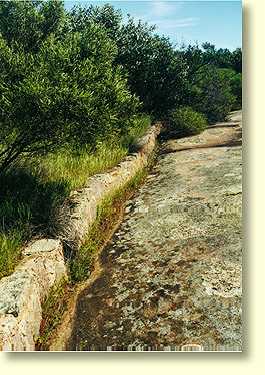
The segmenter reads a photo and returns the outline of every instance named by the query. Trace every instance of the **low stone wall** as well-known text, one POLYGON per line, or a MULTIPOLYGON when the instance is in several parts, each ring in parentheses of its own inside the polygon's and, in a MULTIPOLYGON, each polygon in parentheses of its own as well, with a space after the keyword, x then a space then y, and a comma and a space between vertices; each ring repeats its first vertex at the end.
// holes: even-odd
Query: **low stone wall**
POLYGON ((42 315, 41 305, 53 285, 67 275, 66 267, 64 262, 63 249, 61 241, 52 239, 41 239, 30 244, 23 252, 24 258, 13 274, 0 280, 0 349, 8 351, 30 351, 35 350, 35 340, 38 336, 42 315))
POLYGON ((88 179, 86 187, 73 192, 59 210, 57 224, 57 239, 41 239, 33 242, 24 249, 22 262, 17 266, 14 273, 0 280, 0 350, 11 351, 35 351, 35 341, 39 334, 42 315, 42 303, 48 295, 51 288, 64 277, 67 277, 67 271, 64 259, 63 248, 63 242, 76 251, 80 247, 91 224, 95 220, 99 203, 110 194, 124 186, 141 170, 147 165, 150 156, 155 148, 156 140, 161 128, 161 124, 155 124, 138 144, 139 151, 128 156, 109 172, 96 175, 88 179))
POLYGON ((148 160, 155 147, 157 136, 161 129, 161 125, 158 124, 151 127, 150 131, 138 142, 137 147, 139 151, 128 156, 109 172, 95 175, 89 178, 87 182, 86 187, 72 192, 70 196, 60 208, 57 217, 57 222, 55 225, 57 228, 57 236, 73 250, 78 249, 84 240, 89 227, 96 218, 98 205, 105 197, 121 188, 135 176, 137 172, 147 166, 148 160))

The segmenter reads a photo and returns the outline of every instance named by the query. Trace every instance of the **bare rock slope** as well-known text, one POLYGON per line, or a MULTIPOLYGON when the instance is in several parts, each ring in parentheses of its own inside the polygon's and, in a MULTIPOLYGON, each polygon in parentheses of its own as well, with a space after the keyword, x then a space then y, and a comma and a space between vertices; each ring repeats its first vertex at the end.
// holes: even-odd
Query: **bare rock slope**
POLYGON ((229 122, 215 125, 200 135, 179 140, 172 140, 164 144, 157 163, 138 193, 128 204, 123 222, 100 257, 102 272, 92 285, 83 291, 78 300, 72 333, 67 349, 72 350, 146 350, 150 349, 157 350, 180 350, 188 344, 203 350, 241 350, 241 213, 241 111, 232 114, 229 122))

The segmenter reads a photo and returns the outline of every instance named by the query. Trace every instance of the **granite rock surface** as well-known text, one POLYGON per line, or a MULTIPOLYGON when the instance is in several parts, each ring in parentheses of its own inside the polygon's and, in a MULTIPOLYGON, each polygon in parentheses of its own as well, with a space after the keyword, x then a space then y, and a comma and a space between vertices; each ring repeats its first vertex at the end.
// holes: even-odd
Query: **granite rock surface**
POLYGON ((102 271, 99 277, 86 289, 80 295, 77 303, 72 334, 67 346, 68 350, 183 350, 190 347, 199 350, 242 351, 241 293, 241 201, 242 195, 241 112, 235 112, 227 123, 217 124, 199 135, 179 140, 171 140, 164 144, 157 163, 134 198, 127 202, 126 213, 123 221, 110 242, 99 257, 102 271))

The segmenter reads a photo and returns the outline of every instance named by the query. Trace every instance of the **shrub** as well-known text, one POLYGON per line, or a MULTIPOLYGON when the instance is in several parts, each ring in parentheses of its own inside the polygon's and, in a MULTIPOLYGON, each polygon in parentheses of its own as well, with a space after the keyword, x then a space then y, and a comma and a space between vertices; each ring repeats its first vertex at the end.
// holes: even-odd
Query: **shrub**
POLYGON ((201 48, 197 45, 184 46, 180 53, 187 63, 187 84, 185 93, 182 96, 182 100, 181 104, 190 106, 197 111, 205 114, 210 122, 221 121, 225 120, 226 115, 233 109, 239 109, 242 105, 242 79, 241 75, 242 67, 242 50, 238 49, 232 52, 227 49, 216 49, 215 46, 209 43, 204 43, 201 48))
POLYGON ((224 74, 224 69, 219 69, 213 66, 209 66, 205 65, 196 74, 194 80, 193 89, 192 87, 193 92, 192 107, 197 111, 205 114, 209 122, 224 121, 226 117, 233 107, 237 97, 233 95, 231 86, 226 74, 224 74))
POLYGON ((70 17, 73 29, 83 32, 89 23, 93 22, 103 27, 107 34, 117 45, 118 51, 115 61, 117 65, 121 65, 127 74, 129 86, 132 92, 138 96, 143 104, 143 110, 148 113, 152 113, 155 117, 164 117, 171 110, 178 105, 181 99, 186 73, 186 65, 183 59, 170 42, 168 38, 160 36, 154 33, 155 27, 141 21, 137 21, 129 16, 126 23, 122 18, 121 12, 109 5, 100 6, 91 6, 86 9, 78 7, 74 8, 70 15, 70 17))
POLYGON ((34 0, 36 1, 20 0, 12 0, 8 1, 0 1, 0 32, 9 46, 16 43, 26 51, 37 52, 44 40, 51 34, 59 35, 66 20, 65 16, 64 3, 60 0, 55 1, 51 0, 46 1, 34 0))
POLYGON ((171 113, 169 125, 169 131, 175 135, 181 136, 192 135, 197 134, 206 129, 207 123, 206 119, 204 115, 195 111, 190 107, 180 107, 171 113))
POLYGON ((242 107, 242 75, 241 73, 237 73, 235 70, 231 69, 221 69, 220 71, 224 78, 231 88, 232 95, 235 97, 235 101, 234 101, 232 109, 234 110, 239 109, 242 107))
POLYGON ((162 118, 168 115, 169 112, 180 103, 183 92, 186 73, 186 63, 173 47, 168 38, 159 36, 154 33, 154 27, 148 25, 140 21, 137 24, 133 19, 129 18, 128 22, 122 26, 120 34, 117 39, 118 53, 116 61, 124 67, 128 73, 128 82, 132 91, 138 96, 143 104, 144 111, 152 114, 157 118, 162 118))
POLYGON ((95 146, 97 141, 108 137, 113 133, 118 134, 125 131, 125 127, 128 118, 138 112, 139 100, 129 92, 126 81, 121 72, 120 66, 116 68, 113 64, 117 51, 115 45, 107 36, 104 30, 94 24, 90 24, 82 34, 77 32, 68 35, 61 41, 52 36, 43 42, 37 53, 27 52, 15 45, 9 46, 0 33, 0 57, 1 61, 0 80, 0 86, 2 93, 0 97, 0 136, 1 140, 0 157, 0 174, 22 155, 28 155, 46 153, 68 144, 74 145, 87 144, 95 146))

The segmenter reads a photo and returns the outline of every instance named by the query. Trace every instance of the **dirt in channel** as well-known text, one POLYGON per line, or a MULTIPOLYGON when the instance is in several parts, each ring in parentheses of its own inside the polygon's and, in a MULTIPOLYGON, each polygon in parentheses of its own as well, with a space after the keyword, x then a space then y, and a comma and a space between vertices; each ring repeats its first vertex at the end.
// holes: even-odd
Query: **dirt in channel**
POLYGON ((183 345, 198 344, 202 350, 242 350, 241 333, 241 196, 242 192, 241 177, 241 111, 232 114, 229 122, 215 125, 198 136, 177 140, 170 140, 164 144, 156 165, 135 197, 127 203, 125 217, 109 243, 100 256, 101 272, 95 281, 80 294, 77 303, 71 337, 66 350, 167 350, 181 350, 183 345))

